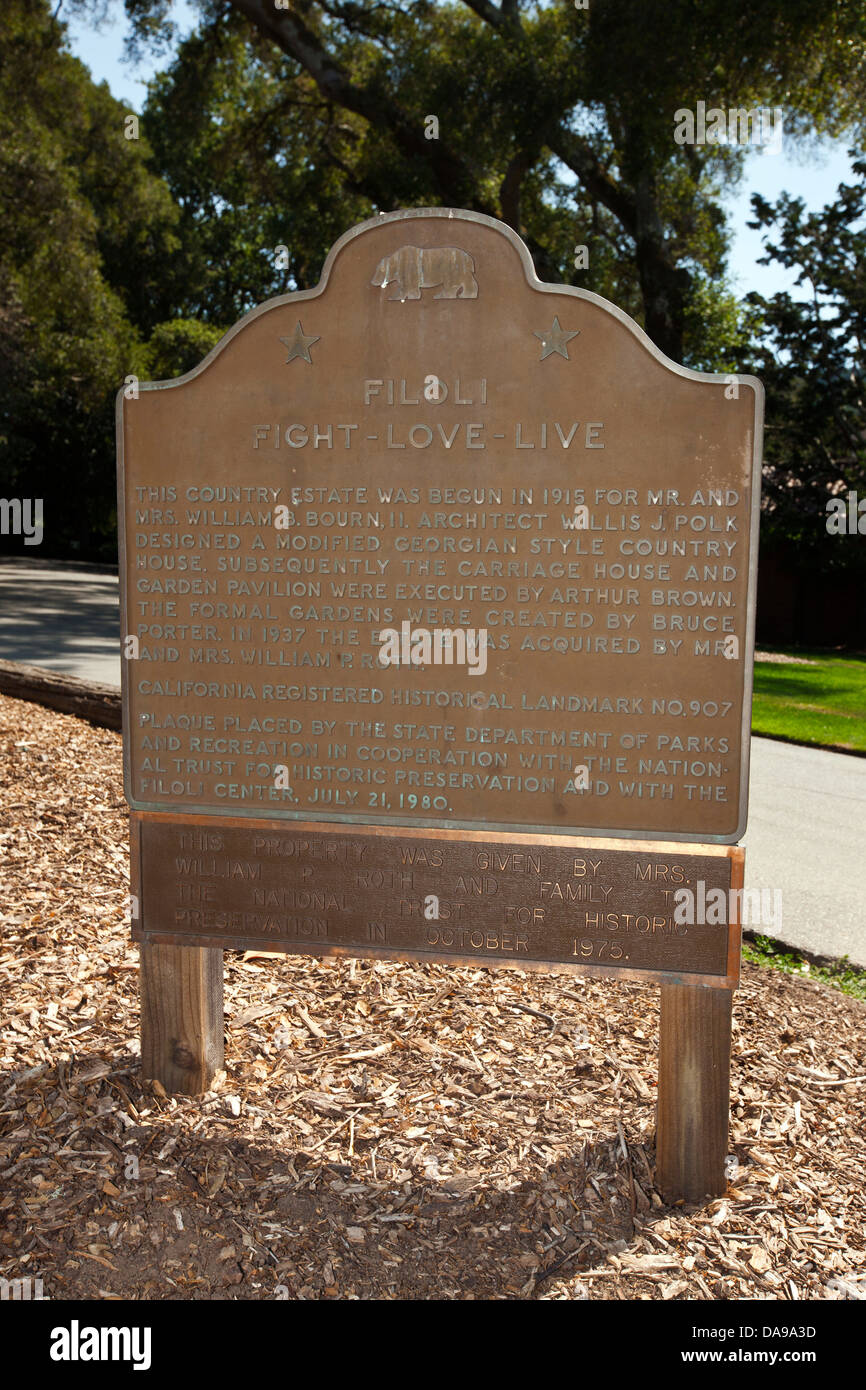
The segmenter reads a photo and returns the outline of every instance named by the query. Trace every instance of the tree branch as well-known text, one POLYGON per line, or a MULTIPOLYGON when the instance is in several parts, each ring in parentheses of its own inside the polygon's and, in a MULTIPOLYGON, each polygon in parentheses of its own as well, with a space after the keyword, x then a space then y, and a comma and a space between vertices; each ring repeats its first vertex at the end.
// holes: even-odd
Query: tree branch
POLYGON ((604 169, 588 145, 570 131, 559 127, 546 135, 545 142, 551 150, 577 177, 587 193, 610 211, 630 235, 635 236, 637 229, 637 205, 634 196, 624 191, 604 169))
POLYGON ((522 31, 519 9, 519 0, 502 0, 498 7, 489 0, 464 0, 462 1, 490 26, 501 30, 522 31))
MULTIPOLYGON (((491 27, 498 28, 502 27, 505 21, 503 10, 505 6, 499 8, 489 0, 463 0, 463 2, 491 27)), ((511 6, 511 14, 515 7, 511 6)))
POLYGON ((534 162, 537 155, 521 149, 513 157, 509 163, 500 188, 500 203, 502 219, 519 234, 521 218, 520 209, 520 197, 523 178, 534 162))
POLYGON ((265 0, 229 0, 257 29, 306 70, 327 99, 361 116, 376 129, 390 133, 400 151, 408 158, 422 159, 431 169, 440 195, 453 206, 470 205, 476 209, 495 216, 494 209, 478 194, 479 178, 464 161, 439 140, 428 141, 421 130, 391 97, 357 84, 341 64, 328 53, 321 40, 296 11, 276 10, 265 0))

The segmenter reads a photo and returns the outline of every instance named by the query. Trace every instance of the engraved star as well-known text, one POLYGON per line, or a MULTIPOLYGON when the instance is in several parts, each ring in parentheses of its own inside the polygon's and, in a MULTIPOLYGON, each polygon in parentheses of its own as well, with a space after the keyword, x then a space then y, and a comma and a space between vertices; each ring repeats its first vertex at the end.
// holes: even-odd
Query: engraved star
POLYGON ((312 360, 309 349, 312 345, 320 340, 320 336, 308 335, 304 334, 299 320, 293 337, 281 336, 280 340, 288 349, 287 363, 298 357, 312 365, 312 360))
POLYGON ((566 345, 569 340, 579 335, 579 330, 573 331, 563 330, 560 325, 558 317, 554 316, 552 328, 546 331, 534 331, 534 335, 542 341, 541 361, 555 352, 570 361, 566 345))

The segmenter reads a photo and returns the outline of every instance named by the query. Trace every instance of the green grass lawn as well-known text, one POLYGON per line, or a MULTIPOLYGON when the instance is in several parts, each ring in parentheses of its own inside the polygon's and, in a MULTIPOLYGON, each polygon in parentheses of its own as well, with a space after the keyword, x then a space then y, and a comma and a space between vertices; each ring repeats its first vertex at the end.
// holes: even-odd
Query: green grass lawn
POLYGON ((807 649, 762 647, 766 651, 807 659, 811 664, 791 664, 756 660, 754 668, 754 690, 751 732, 817 745, 831 745, 866 753, 866 658, 845 656, 807 649))

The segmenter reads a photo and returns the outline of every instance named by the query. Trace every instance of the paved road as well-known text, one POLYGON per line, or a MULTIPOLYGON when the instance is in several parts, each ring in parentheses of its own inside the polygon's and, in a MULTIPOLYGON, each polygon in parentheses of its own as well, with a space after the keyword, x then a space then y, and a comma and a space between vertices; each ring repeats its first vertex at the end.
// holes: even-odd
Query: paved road
POLYGON ((782 929, 765 928, 766 933, 809 951, 834 956, 848 955, 853 962, 866 967, 866 759, 754 737, 751 744, 750 807, 748 828, 744 841, 746 856, 745 886, 763 889, 782 888, 782 929))
POLYGON ((0 561, 0 660, 17 661, 103 683, 120 686, 118 575, 77 565, 17 559, 0 561))
MULTIPOLYGON (((866 966, 866 759, 795 746, 759 738, 752 740, 750 824, 746 836, 746 887, 769 890, 768 906, 773 904, 773 890, 782 890, 781 924, 765 923, 760 929, 793 945, 826 956, 848 955, 853 962, 866 966)), ((120 686, 118 583, 115 575, 49 562, 0 560, 0 659, 25 662, 120 686)))

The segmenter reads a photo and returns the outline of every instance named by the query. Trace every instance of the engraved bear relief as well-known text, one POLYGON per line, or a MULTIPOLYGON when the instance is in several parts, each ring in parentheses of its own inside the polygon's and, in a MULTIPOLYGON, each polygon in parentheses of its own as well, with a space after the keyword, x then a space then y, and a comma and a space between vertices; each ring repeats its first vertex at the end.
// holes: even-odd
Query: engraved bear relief
POLYGON ((477 298, 478 288, 474 273, 475 267, 473 258, 466 251, 451 247, 422 248, 411 246, 405 246, 380 261, 371 283, 382 288, 393 287, 387 297, 391 301, 419 300, 423 289, 441 287, 435 299, 477 298))

